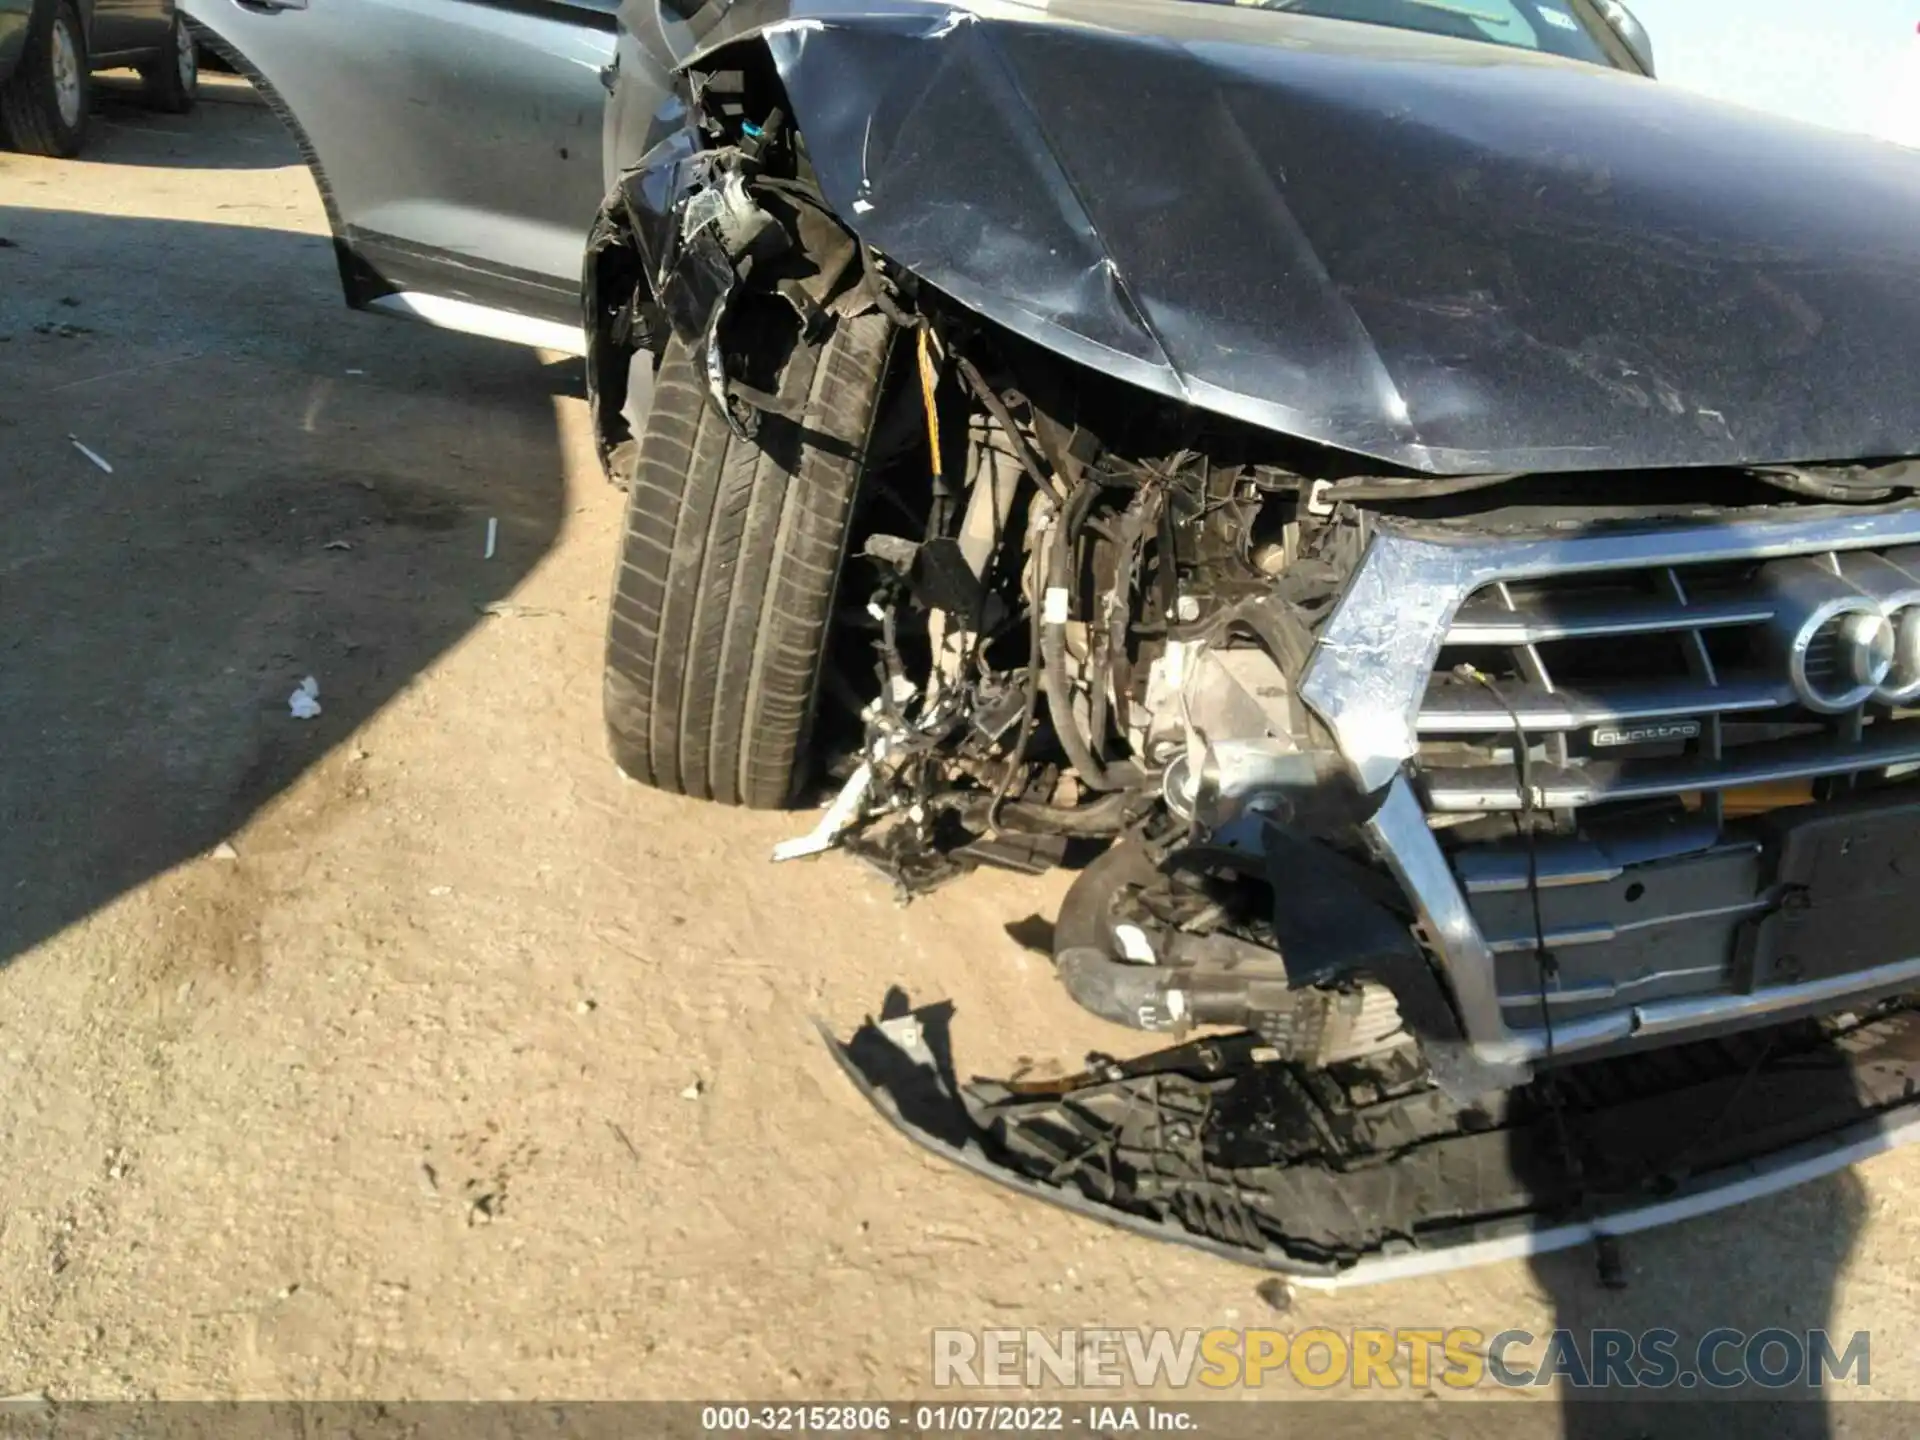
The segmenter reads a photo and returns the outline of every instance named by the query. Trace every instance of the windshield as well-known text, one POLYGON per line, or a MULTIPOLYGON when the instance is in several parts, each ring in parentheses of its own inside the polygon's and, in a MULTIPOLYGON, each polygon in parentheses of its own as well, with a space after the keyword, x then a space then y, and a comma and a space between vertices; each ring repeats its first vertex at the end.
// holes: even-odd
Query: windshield
POLYGON ((1238 3, 1260 8, 1436 34, 1543 52, 1604 65, 1613 63, 1579 11, 1579 0, 1212 0, 1216 3, 1238 3))

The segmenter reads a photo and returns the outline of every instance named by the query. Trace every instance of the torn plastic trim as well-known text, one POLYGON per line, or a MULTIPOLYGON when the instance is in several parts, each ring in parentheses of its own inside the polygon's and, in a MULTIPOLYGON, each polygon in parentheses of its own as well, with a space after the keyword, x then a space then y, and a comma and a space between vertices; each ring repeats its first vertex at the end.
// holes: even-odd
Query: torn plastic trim
POLYGON ((752 438, 755 409, 780 408, 779 399, 746 392, 727 374, 720 336, 729 307, 755 265, 791 250, 798 242, 750 193, 751 160, 739 146, 704 147, 697 124, 701 114, 697 98, 675 91, 654 120, 663 137, 620 174, 603 203, 587 246, 584 283, 587 323, 595 340, 589 358, 589 391, 595 405, 603 461, 628 430, 598 398, 603 394, 623 396, 632 356, 640 349, 659 351, 671 332, 697 351, 711 399, 735 436, 752 438))
POLYGON ((692 136, 677 130, 638 167, 622 176, 605 197, 589 234, 583 263, 582 304, 586 336, 586 385, 597 449, 603 466, 617 483, 625 484, 626 476, 614 462, 616 450, 637 443, 625 406, 633 365, 641 352, 660 353, 670 330, 656 294, 656 260, 665 218, 649 211, 642 189, 628 183, 650 173, 646 164, 661 165, 663 155, 691 153, 692 136))
POLYGON ((1920 1115, 1911 1115, 1890 1127, 1875 1121, 1862 1122, 1827 1139, 1785 1149, 1763 1161, 1734 1167, 1691 1193, 1645 1205, 1609 1217, 1556 1226, 1508 1238, 1471 1242, 1444 1252, 1377 1257, 1362 1262, 1332 1281, 1314 1276, 1301 1281, 1304 1287, 1329 1291, 1416 1278, 1553 1253, 1604 1240, 1622 1238, 1698 1218, 1793 1189, 1920 1140, 1920 1115))
POLYGON ((748 193, 738 150, 701 151, 681 172, 685 186, 674 207, 673 245, 655 276, 655 287, 674 332, 700 354, 703 372, 714 406, 738 438, 750 439, 754 428, 732 395, 720 342, 721 326, 756 252, 789 243, 774 221, 748 193))
POLYGON ((803 174, 792 177, 775 157, 788 125, 777 105, 755 122, 740 120, 738 143, 721 143, 701 103, 700 77, 693 76, 656 124, 679 123, 622 173, 606 202, 589 256, 589 280, 615 244, 636 255, 641 278, 629 281, 634 331, 646 329, 649 348, 658 348, 671 332, 697 354, 710 398, 736 437, 752 440, 761 414, 776 414, 803 424, 807 418, 804 397, 765 391, 730 371, 722 334, 738 298, 750 291, 780 298, 792 311, 796 344, 809 348, 818 344, 833 318, 880 308, 899 323, 898 312, 879 302, 867 252, 803 174))
POLYGON ((820 821, 806 834, 777 843, 772 850, 771 859, 776 863, 823 853, 837 844, 843 834, 862 818, 875 777, 873 761, 869 760, 860 764, 822 815, 820 821))
MULTIPOLYGON (((961 1167, 1021 1193, 1124 1230, 1286 1276, 1301 1288, 1331 1291, 1409 1279, 1531 1257, 1657 1229, 1786 1191, 1920 1139, 1920 1091, 1910 1077, 1920 1063, 1907 1055, 1919 1017, 1911 1010, 1890 1012, 1862 1025, 1845 1054, 1881 1047, 1893 1053, 1870 1055, 1860 1067, 1870 1078, 1857 1105, 1861 1118, 1772 1151, 1690 1172, 1659 1197, 1584 1206, 1571 1218, 1548 1222, 1527 1213, 1454 1218, 1454 1235, 1430 1230, 1349 1260, 1308 1258, 1270 1240, 1257 1245, 1233 1243, 1169 1220, 1121 1208, 1117 1195, 1106 1201, 1064 1184, 1052 1184, 1016 1169, 979 1117, 1024 1101, 1019 1088, 982 1081, 961 1092, 945 1047, 944 1023, 950 1007, 942 1005, 867 1022, 843 1044, 821 1020, 815 1023, 839 1066, 889 1123, 919 1145, 961 1167)), ((1174 1057, 1191 1045, 1114 1065, 1077 1088, 1064 1081, 1057 1094, 1067 1098, 1117 1078, 1152 1081, 1178 1064, 1174 1057)), ((1247 1038, 1223 1037, 1223 1046, 1247 1038)))
POLYGON ((843 1044, 824 1020, 815 1019, 815 1027, 847 1078, 887 1121, 916 1144, 962 1168, 1019 1192, 1117 1227, 1198 1249, 1223 1259, 1254 1264, 1299 1278, 1337 1284, 1342 1276, 1338 1266, 1301 1261, 1278 1250, 1253 1257, 1243 1248, 1110 1208, 1080 1194, 1047 1186, 1009 1169, 989 1155, 960 1098, 946 1082, 917 1015, 868 1022, 843 1044), (897 1077, 925 1087, 925 1095, 944 1102, 945 1110, 911 1119, 902 1107, 902 1098, 880 1072, 893 1067, 897 1077), (855 1049, 867 1046, 868 1065, 862 1065, 855 1049))

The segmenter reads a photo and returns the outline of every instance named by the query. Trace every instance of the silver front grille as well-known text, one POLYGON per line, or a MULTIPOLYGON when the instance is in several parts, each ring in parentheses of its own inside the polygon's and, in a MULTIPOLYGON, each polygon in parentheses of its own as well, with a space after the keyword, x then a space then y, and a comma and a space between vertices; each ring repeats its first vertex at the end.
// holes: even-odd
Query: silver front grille
POLYGON ((1323 626, 1298 693, 1327 726, 1362 787, 1388 797, 1366 827, 1374 853, 1406 892, 1477 1056, 1494 1066, 1794 1012, 1920 984, 1920 952, 1849 974, 1765 985, 1742 970, 1742 934, 1779 903, 1764 839, 1741 814, 1920 776, 1920 687, 1895 695, 1886 650, 1920 667, 1920 505, 1871 509, 1773 509, 1657 524, 1564 521, 1507 535, 1381 519, 1361 564, 1323 626), (1536 923, 1558 961, 1549 975, 1538 962, 1536 923), (1895 637, 1884 625, 1899 604, 1912 609, 1895 637), (1779 794, 1729 794, 1782 782, 1779 794))
MULTIPOLYGON (((1573 809, 1677 795, 1699 796, 1706 805, 1727 789, 1875 773, 1920 762, 1920 711, 1861 699, 1844 615, 1827 617, 1802 594, 1806 579, 1842 595, 1861 576, 1877 580, 1894 573, 1920 593, 1920 547, 1881 553, 1860 550, 1762 562, 1632 568, 1591 575, 1494 582, 1471 595, 1454 616, 1416 716, 1421 784, 1430 810, 1442 813, 1573 809), (1530 751, 1532 797, 1522 795, 1516 738, 1524 731, 1530 751)), ((1863 617, 1897 632, 1904 610, 1889 618, 1863 617)))

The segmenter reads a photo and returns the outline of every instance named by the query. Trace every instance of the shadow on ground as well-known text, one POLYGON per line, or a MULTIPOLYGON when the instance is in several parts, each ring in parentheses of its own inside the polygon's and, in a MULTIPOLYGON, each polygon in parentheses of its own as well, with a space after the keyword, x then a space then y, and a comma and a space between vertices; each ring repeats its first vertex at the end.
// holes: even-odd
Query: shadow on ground
POLYGON ((219 844, 464 636, 550 549, 561 523, 564 483, 553 396, 575 389, 574 365, 544 366, 532 351, 354 315, 340 306, 328 239, 283 231, 0 206, 0 388, 0 809, 0 965, 147 879, 219 844), (317 677, 323 714, 308 722, 291 716, 288 696, 307 675, 317 677), (489 518, 499 523, 495 558, 483 558, 489 518), (113 466, 102 471, 69 436, 113 466))
MULTIPOLYGON (((1607 1254, 1585 1247, 1542 1257, 1533 1262, 1534 1280, 1549 1298, 1560 1343, 1545 1335, 1509 1349, 1514 1371, 1558 1379, 1564 1395, 1552 1420, 1533 1432, 1581 1440, 1615 1440, 1621 1436, 1740 1440, 1757 1435, 1803 1440, 1835 1434, 1833 1399, 1872 1399, 1859 1371, 1809 1384, 1810 1336, 1825 1329, 1868 1208, 1864 1183, 1845 1170, 1801 1187, 1679 1225, 1626 1238, 1607 1254), (1607 1368, 1608 1347, 1626 1362, 1607 1368)), ((1831 1335, 1834 1356, 1847 1353, 1850 1336, 1831 1335)), ((1809 1084, 1826 1085, 1832 1078, 1809 1072, 1809 1084)))
POLYGON ((202 76, 199 103, 186 116, 157 112, 144 101, 142 81, 134 70, 116 70, 93 75, 88 139, 78 162, 85 164, 111 164, 193 171, 249 170, 301 164, 299 156, 279 126, 261 122, 264 103, 247 83, 232 75, 202 76))

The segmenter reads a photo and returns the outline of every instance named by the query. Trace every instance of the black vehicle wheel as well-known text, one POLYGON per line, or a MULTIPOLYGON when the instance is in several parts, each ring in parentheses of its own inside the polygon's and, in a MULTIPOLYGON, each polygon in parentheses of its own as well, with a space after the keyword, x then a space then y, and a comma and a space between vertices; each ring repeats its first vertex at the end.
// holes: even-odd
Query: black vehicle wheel
POLYGON ((626 523, 614 585, 606 657, 604 707, 614 757, 625 774, 662 790, 758 808, 784 807, 805 775, 807 743, 854 500, 862 479, 890 351, 891 325, 883 316, 843 317, 816 351, 796 346, 780 379, 781 392, 806 396, 805 424, 765 414, 753 443, 736 438, 709 399, 698 360, 678 339, 670 341, 658 371, 628 490, 626 523))
POLYGON ((90 98, 87 40, 72 0, 59 0, 29 34, 15 74, 0 90, 0 130, 11 147, 26 153, 64 157, 77 155, 85 136, 90 98))
POLYGON ((140 69, 146 102, 154 109, 171 114, 185 114, 193 108, 197 95, 198 69, 198 47, 183 18, 176 13, 166 42, 158 55, 140 69))

